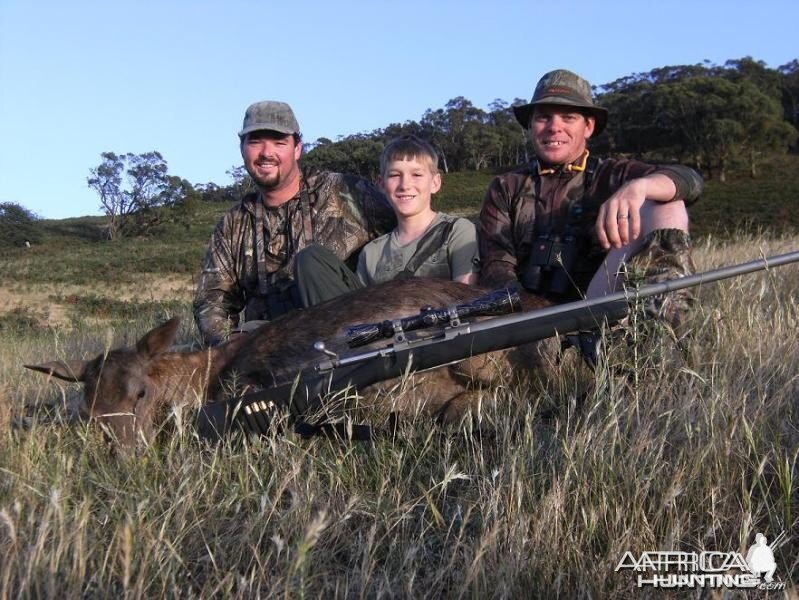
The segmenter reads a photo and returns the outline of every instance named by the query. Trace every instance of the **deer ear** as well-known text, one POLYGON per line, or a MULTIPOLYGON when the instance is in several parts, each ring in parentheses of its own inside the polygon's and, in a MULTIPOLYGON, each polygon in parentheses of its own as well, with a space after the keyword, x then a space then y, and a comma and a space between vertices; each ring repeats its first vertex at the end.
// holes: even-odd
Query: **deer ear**
POLYGON ((136 344, 136 350, 150 358, 165 351, 172 345, 177 332, 180 321, 179 317, 174 317, 163 324, 153 329, 142 337, 136 344))
POLYGON ((52 361, 38 365, 24 365, 24 367, 38 372, 45 373, 66 381, 75 382, 83 382, 85 379, 85 368, 89 361, 70 360, 72 361, 52 361))

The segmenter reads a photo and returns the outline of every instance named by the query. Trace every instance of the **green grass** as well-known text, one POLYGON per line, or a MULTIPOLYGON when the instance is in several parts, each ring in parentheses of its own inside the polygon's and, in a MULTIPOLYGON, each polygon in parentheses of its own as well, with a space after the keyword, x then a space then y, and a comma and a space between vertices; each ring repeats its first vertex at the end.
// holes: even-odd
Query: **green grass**
POLYGON ((170 242, 158 238, 150 240, 122 240, 118 242, 99 242, 92 244, 75 245, 68 249, 66 244, 60 248, 56 245, 41 246, 10 257, 3 274, 4 279, 33 283, 65 283, 86 285, 99 281, 110 283, 137 283, 139 274, 189 274, 199 272, 204 251, 204 245, 196 240, 191 243, 170 242), (53 253, 59 258, 54 260, 53 253))
POLYGON ((23 333, 40 330, 44 328, 45 316, 30 308, 24 307, 19 307, 11 310, 4 314, 0 314, 0 331, 11 331, 23 333))
MULTIPOLYGON (((96 431, 81 424, 63 425, 76 385, 61 386, 19 366, 51 358, 87 357, 135 339, 152 325, 152 314, 117 329, 85 327, 73 332, 0 330, 0 597, 434 597, 639 597, 634 573, 614 571, 625 550, 745 551, 760 531, 773 538, 784 529, 794 537, 775 552, 778 580, 796 583, 799 578, 799 382, 798 308, 795 300, 799 271, 795 266, 702 288, 691 323, 693 334, 680 355, 667 335, 644 336, 633 326, 628 341, 611 343, 593 379, 571 359, 552 370, 551 377, 533 384, 511 382, 485 391, 480 420, 445 430, 420 417, 401 421, 397 435, 366 444, 302 439, 290 433, 208 447, 194 438, 189 415, 178 411, 167 417, 158 443, 126 458, 112 456, 96 431), (33 428, 11 432, 8 420, 27 413, 33 428), (554 414, 544 418, 539 408, 555 407, 554 414), (576 400, 588 388, 581 408, 576 400)), ((735 245, 705 239, 695 255, 701 269, 796 248, 798 237, 770 239, 739 235, 735 245)), ((181 342, 191 335, 189 323, 183 323, 181 342)))
POLYGON ((10 249, 6 252, 0 280, 34 283, 70 283, 84 285, 99 281, 110 283, 137 283, 139 274, 193 274, 199 272, 205 250, 214 226, 229 205, 201 204, 189 228, 180 225, 170 224, 155 228, 149 237, 127 238, 111 241, 103 239, 102 228, 104 221, 102 217, 85 217, 62 220, 43 221, 43 242, 29 249, 21 248, 10 249))
POLYGON ((709 234, 729 238, 736 232, 743 230, 768 232, 773 235, 799 232, 799 156, 792 155, 777 158, 763 165, 760 176, 754 179, 742 173, 734 173, 728 182, 722 183, 717 180, 706 181, 704 196, 689 209, 694 236, 701 236, 709 234))
POLYGON ((82 295, 73 294, 66 296, 55 295, 50 297, 51 300, 70 307, 72 321, 78 323, 88 319, 97 319, 109 321, 111 325, 120 325, 141 319, 160 320, 166 320, 169 315, 177 313, 186 308, 186 303, 178 300, 155 301, 151 300, 119 300, 94 294, 82 295))
MULTIPOLYGON (((789 155, 775 158, 761 166, 759 178, 753 179, 743 172, 732 172, 725 183, 712 179, 705 182, 705 191, 701 198, 688 209, 691 220, 691 231, 696 239, 711 235, 718 238, 729 239, 738 231, 758 231, 771 235, 799 232, 799 155, 789 155)), ((437 209, 476 216, 482 204, 486 189, 494 174, 486 171, 472 172, 443 174, 444 184, 434 203, 437 209)))
MULTIPOLYGON (((773 235, 787 234, 799 232, 799 155, 788 155, 775 158, 761 166, 759 178, 753 179, 743 172, 732 172, 725 184, 713 179, 706 181, 703 196, 689 208, 692 232, 696 239, 709 235, 729 239, 734 233, 742 230, 759 231, 773 235)), ((489 183, 494 174, 487 172, 443 173, 444 186, 433 203, 436 208, 461 214, 475 215, 479 210, 489 183)))
MULTIPOLYGON (((8 282, 89 284, 94 281, 135 284, 138 274, 194 274, 199 272, 203 255, 214 225, 229 205, 199 203, 189 228, 173 224, 157 227, 150 236, 110 242, 102 238, 103 217, 86 217, 42 221, 43 243, 31 249, 15 248, 4 252, 0 281, 8 282)), ((703 197, 689 209, 694 237, 699 238, 709 235, 729 239, 732 233, 743 229, 775 235, 799 232, 799 156, 791 155, 777 158, 763 165, 761 177, 753 179, 742 173, 731 173, 728 183, 708 180, 703 197)), ((477 215, 493 173, 487 172, 443 173, 444 185, 433 201, 436 209, 460 214, 477 215)))
MULTIPOLYGON (((795 535, 775 553, 780 581, 799 581, 799 344, 798 270, 796 265, 702 289, 682 358, 668 337, 633 334, 628 343, 613 343, 593 379, 567 359, 545 380, 532 384, 513 382, 486 390, 480 420, 445 430, 420 417, 401 422, 398 435, 367 445, 280 435, 207 447, 194 438, 190 414, 168 414, 160 441, 128 459, 112 456, 96 431, 81 424, 66 424, 74 413, 77 386, 55 382, 20 366, 52 359, 87 358, 115 346, 128 345, 168 315, 183 315, 180 342, 192 341, 194 333, 186 301, 150 298, 144 288, 138 298, 120 300, 115 294, 119 285, 135 285, 146 276, 196 274, 212 227, 227 206, 202 205, 189 229, 169 225, 142 239, 103 241, 100 217, 46 221, 43 245, 3 253, 0 285, 17 289, 61 283, 79 283, 86 291, 50 291, 50 302, 67 304, 73 328, 46 327, 39 309, 23 308, 0 315, 0 597, 216 597, 638 597, 634 574, 614 571, 625 550, 744 551, 760 530, 772 538, 784 529, 795 535), (9 423, 24 416, 32 429, 12 430, 9 423), (544 419, 540 407, 556 409, 544 419)), ((736 177, 726 184, 708 181, 705 196, 691 209, 700 270, 799 247, 799 157, 788 157, 765 168, 761 180, 736 177), (758 237, 741 231, 744 222, 763 231, 758 237)), ((436 208, 470 214, 478 210, 490 173, 448 173, 436 208)))
POLYGON ((487 171, 469 171, 471 172, 442 173, 442 189, 434 196, 433 207, 444 212, 453 212, 457 214, 476 214, 484 199, 486 190, 494 174, 487 171))

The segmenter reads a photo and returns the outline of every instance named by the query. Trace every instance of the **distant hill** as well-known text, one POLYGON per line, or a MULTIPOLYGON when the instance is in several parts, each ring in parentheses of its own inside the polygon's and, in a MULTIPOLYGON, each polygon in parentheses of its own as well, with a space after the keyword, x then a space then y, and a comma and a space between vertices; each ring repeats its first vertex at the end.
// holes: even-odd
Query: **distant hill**
MULTIPOLYGON (((41 242, 30 249, 14 248, 6 252, 6 264, 0 279, 32 282, 60 282, 80 283, 99 280, 133 283, 138 274, 197 274, 212 228, 231 204, 199 202, 188 227, 172 224, 156 227, 151 236, 107 242, 103 237, 103 217, 86 217, 41 221, 41 242)), ((799 232, 799 155, 786 155, 763 165, 761 175, 755 180, 742 173, 730 176, 727 182, 707 181, 703 197, 689 209, 694 237, 712 235, 724 238, 739 230, 770 232, 774 234, 799 232)), ((439 210, 470 216, 477 215, 487 186, 494 174, 485 170, 445 174, 443 188, 433 202, 439 210)))
POLYGON ((724 238, 733 232, 743 229, 752 232, 762 231, 777 234, 799 232, 799 155, 790 154, 773 158, 762 166, 761 174, 755 180, 744 173, 737 173, 725 183, 714 180, 705 181, 705 193, 696 204, 689 208, 692 226, 692 232, 695 237, 702 237, 711 234, 724 238))

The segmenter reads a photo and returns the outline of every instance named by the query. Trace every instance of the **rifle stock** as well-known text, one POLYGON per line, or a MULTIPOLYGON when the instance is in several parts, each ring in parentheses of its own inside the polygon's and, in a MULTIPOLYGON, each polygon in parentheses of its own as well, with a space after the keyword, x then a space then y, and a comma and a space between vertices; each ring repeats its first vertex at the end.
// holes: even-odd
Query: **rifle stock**
MULTIPOLYGON (((613 324, 627 315, 629 307, 636 300, 780 266, 799 261, 799 250, 785 254, 631 289, 601 297, 558 305, 535 311, 498 316, 476 323, 466 322, 439 330, 433 335, 416 340, 391 343, 381 348, 321 359, 314 368, 301 371, 294 380, 231 400, 212 403, 206 406, 200 417, 200 427, 212 432, 214 437, 229 430, 237 414, 242 414, 242 427, 255 433, 262 432, 263 412, 267 412, 276 404, 287 406, 294 418, 299 419, 320 408, 324 394, 353 387, 358 390, 379 382, 401 376, 409 370, 421 371, 453 363, 477 355, 569 333, 599 328, 604 323, 613 324)), ((509 294, 507 289, 494 292, 498 297, 509 294)))

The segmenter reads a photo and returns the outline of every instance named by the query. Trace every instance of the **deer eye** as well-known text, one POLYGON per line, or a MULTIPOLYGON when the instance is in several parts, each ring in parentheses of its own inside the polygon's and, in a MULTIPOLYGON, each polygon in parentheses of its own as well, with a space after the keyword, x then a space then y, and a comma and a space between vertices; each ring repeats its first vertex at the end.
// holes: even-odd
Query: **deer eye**
POLYGON ((146 391, 145 389, 141 389, 137 394, 137 399, 142 399, 146 395, 146 391))

